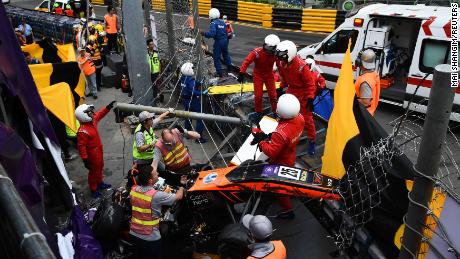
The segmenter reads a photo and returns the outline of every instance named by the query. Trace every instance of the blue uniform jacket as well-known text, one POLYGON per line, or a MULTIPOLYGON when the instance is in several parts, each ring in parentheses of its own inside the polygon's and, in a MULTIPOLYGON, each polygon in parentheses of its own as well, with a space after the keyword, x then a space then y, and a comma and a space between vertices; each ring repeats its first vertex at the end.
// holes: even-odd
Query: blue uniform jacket
POLYGON ((213 19, 210 24, 209 31, 204 34, 206 38, 212 38, 216 41, 224 39, 228 40, 226 29, 226 25, 224 21, 220 19, 213 19))
POLYGON ((181 94, 183 98, 188 99, 192 98, 192 96, 193 94, 193 97, 197 97, 199 98, 202 93, 202 91, 196 89, 200 86, 200 83, 195 81, 195 80, 193 77, 189 76, 182 76, 181 80, 182 94, 181 94))

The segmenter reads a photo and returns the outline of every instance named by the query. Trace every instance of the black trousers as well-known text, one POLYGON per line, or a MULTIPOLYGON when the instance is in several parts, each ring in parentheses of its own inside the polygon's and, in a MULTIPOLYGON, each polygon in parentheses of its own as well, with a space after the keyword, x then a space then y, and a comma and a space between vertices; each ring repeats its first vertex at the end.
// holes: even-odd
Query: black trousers
POLYGON ((131 258, 134 259, 161 259, 161 246, 162 248, 161 240, 151 241, 147 241, 139 238, 132 235, 130 235, 131 241, 133 245, 133 254, 131 258))
POLYGON ((111 34, 107 33, 107 40, 108 38, 107 47, 107 52, 114 51, 118 53, 117 37, 117 33, 111 34))
POLYGON ((156 98, 158 93, 157 85, 156 81, 159 75, 159 73, 153 73, 155 74, 151 74, 151 81, 153 85, 152 88, 153 93, 153 97, 156 98))

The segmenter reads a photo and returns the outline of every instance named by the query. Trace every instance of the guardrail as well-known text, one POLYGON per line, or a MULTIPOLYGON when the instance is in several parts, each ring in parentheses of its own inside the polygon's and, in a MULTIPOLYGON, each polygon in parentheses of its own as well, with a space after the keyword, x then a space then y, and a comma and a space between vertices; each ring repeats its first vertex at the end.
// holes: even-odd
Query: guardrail
POLYGON ((237 20, 240 21, 248 21, 252 22, 263 23, 264 18, 265 10, 267 10, 267 14, 271 14, 272 12, 270 4, 254 3, 250 2, 238 1, 238 5, 237 12, 238 13, 237 20))
MULTIPOLYGON (((273 7, 268 4, 250 2, 234 0, 198 0, 199 16, 208 16, 209 9, 214 8, 219 9, 220 13, 227 16, 229 20, 260 23, 263 27, 270 27, 307 31, 324 32, 332 32, 344 21, 346 12, 329 9, 313 9, 291 8, 283 8, 273 7)), ((152 8, 156 11, 165 11, 165 0, 152 0, 152 8)), ((93 3, 105 2, 103 0, 93 0, 93 3)), ((179 1, 169 0, 167 1, 173 1, 173 5, 179 4, 179 1)), ((190 7, 192 11, 192 1, 189 1, 190 7)))
POLYGON ((345 19, 346 12, 342 11, 332 10, 310 9, 303 9, 302 20, 302 25, 301 30, 305 31, 333 32, 345 19))

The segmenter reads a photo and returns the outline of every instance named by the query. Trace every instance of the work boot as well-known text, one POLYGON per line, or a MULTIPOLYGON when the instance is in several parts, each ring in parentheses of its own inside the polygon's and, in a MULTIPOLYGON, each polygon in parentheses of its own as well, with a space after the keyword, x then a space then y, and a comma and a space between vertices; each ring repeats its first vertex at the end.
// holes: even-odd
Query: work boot
POLYGON ((98 96, 95 94, 93 94, 93 99, 98 99, 98 96))
POLYGON ((276 215, 276 218, 281 219, 293 219, 295 218, 295 214, 293 210, 285 211, 284 210, 280 212, 276 215))
POLYGON ((315 142, 311 141, 308 143, 308 147, 307 151, 310 156, 314 156, 315 154, 315 142))
POLYGON ((91 197, 95 199, 101 198, 102 196, 102 194, 98 191, 91 191, 91 197))
POLYGON ((112 185, 102 182, 98 185, 98 188, 99 190, 108 189, 112 187, 112 185))

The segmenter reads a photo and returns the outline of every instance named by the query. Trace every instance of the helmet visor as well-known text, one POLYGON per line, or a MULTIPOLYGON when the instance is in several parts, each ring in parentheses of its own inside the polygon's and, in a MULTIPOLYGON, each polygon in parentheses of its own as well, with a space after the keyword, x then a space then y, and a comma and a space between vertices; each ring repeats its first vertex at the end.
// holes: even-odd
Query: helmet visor
POLYGON ((275 53, 276 46, 270 46, 264 43, 263 47, 264 51, 268 53, 273 54, 275 53))
POLYGON ((275 53, 276 58, 282 61, 283 61, 287 62, 289 58, 288 54, 288 50, 280 51, 281 50, 276 50, 275 53))
POLYGON ((84 113, 88 114, 88 117, 90 114, 94 114, 95 112, 94 113, 95 107, 91 105, 91 106, 88 107, 84 112, 84 113))

